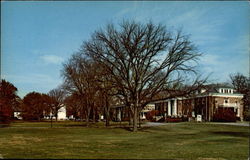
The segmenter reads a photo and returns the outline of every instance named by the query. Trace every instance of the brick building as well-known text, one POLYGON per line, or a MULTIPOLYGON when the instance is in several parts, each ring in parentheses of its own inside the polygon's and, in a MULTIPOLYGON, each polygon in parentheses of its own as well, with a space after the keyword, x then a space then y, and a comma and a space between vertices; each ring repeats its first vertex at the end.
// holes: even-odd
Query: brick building
POLYGON ((211 121, 212 120, 215 113, 220 109, 229 109, 235 112, 237 118, 241 120, 243 120, 243 104, 242 97, 243 99, 243 94, 236 93, 234 89, 230 87, 226 86, 209 85, 196 92, 196 94, 191 97, 177 97, 154 102, 155 106, 155 109, 160 111, 162 114, 162 116, 176 117, 180 117, 182 116, 187 117, 191 117, 195 118, 197 115, 201 115, 203 120, 207 121, 211 121))

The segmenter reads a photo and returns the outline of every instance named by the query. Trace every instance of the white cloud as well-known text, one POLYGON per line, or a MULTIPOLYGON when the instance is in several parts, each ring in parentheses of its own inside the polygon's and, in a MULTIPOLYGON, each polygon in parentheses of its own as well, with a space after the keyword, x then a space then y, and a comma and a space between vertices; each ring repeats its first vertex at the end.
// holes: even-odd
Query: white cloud
POLYGON ((113 16, 117 19, 120 19, 121 18, 127 14, 132 12, 136 12, 137 7, 138 3, 137 5, 138 2, 134 1, 132 3, 132 7, 128 7, 123 9, 113 16))
POLYGON ((64 59, 61 57, 53 55, 43 55, 45 56, 41 56, 41 59, 45 60, 43 61, 49 64, 58 64, 62 63, 64 59))
POLYGON ((221 61, 218 59, 221 58, 217 55, 211 54, 207 54, 203 55, 200 59, 200 63, 202 63, 204 65, 216 65, 220 63, 221 61))

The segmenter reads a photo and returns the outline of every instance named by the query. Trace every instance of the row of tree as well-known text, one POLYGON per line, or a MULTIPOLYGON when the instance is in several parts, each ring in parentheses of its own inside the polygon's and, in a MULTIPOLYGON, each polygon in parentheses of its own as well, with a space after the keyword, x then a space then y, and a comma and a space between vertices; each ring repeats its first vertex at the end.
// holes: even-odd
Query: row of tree
MULTIPOLYGON (((61 72, 64 82, 60 87, 51 91, 47 94, 43 94, 32 92, 25 96, 22 102, 23 114, 27 119, 34 118, 40 120, 44 114, 53 113, 57 118, 57 112, 61 104, 65 104, 67 108, 68 113, 85 120, 89 125, 90 117, 94 122, 97 116, 101 114, 105 116, 107 126, 109 125, 110 115, 110 110, 112 106, 123 105, 129 108, 130 119, 133 124, 133 131, 137 131, 139 115, 140 111, 149 103, 156 99, 171 97, 191 94, 202 86, 207 80, 207 78, 201 78, 196 68, 197 62, 201 55, 197 50, 195 46, 190 40, 189 36, 184 35, 181 31, 172 32, 164 26, 160 24, 156 25, 151 22, 144 24, 131 21, 125 21, 117 26, 110 24, 104 28, 94 32, 88 41, 84 41, 78 52, 72 55, 70 59, 64 64, 61 72), (164 92, 164 97, 160 95, 164 92)), ((249 96, 249 87, 243 86, 239 86, 238 78, 240 82, 246 80, 243 85, 250 85, 245 76, 239 74, 231 76, 233 84, 238 91, 249 96)), ((16 88, 12 86, 13 95, 7 97, 16 99, 16 88)), ((249 99, 246 95, 245 100, 249 105, 249 99)), ((15 102, 6 99, 10 105, 15 102)), ((1 100, 1 104, 6 103, 1 100)))
POLYGON ((60 106, 63 102, 63 91, 58 89, 51 90, 48 94, 39 93, 37 92, 33 92, 29 93, 22 99, 18 96, 17 95, 17 88, 12 84, 11 83, 1 79, 0 88, 0 122, 9 123, 14 117, 14 112, 21 112, 21 117, 25 120, 40 120, 46 116, 54 115, 57 119, 58 108, 59 110, 60 106))

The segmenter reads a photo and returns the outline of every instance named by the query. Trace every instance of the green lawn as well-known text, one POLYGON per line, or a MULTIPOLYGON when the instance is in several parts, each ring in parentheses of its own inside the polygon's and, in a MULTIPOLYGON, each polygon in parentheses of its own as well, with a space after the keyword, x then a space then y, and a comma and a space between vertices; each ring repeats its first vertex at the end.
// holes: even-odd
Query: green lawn
POLYGON ((165 159, 191 159, 208 160, 219 159, 246 160, 248 156, 248 141, 249 131, 247 127, 200 123, 174 123, 163 126, 151 127, 146 127, 135 133, 123 128, 117 128, 121 125, 113 123, 111 128, 105 128, 103 123, 98 123, 88 128, 81 124, 83 122, 59 122, 53 124, 55 128, 50 128, 50 122, 14 122, 10 127, 0 128, 0 157, 9 158, 82 158, 108 159, 112 158, 121 159, 138 158, 165 159))

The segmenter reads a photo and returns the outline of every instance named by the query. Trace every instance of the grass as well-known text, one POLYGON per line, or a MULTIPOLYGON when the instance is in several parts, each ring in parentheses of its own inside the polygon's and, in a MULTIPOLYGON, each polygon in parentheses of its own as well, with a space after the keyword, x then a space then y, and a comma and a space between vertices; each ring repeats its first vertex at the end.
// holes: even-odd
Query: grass
MULTIPOLYGON (((146 127, 135 133, 124 128, 116 127, 121 124, 112 123, 113 127, 105 128, 103 123, 100 122, 88 128, 83 125, 82 122, 58 122, 53 124, 54 128, 50 128, 50 122, 14 122, 8 127, 0 128, 0 157, 9 158, 49 158, 104 159, 116 158, 117 159, 138 159, 143 158, 160 159, 193 159, 206 160, 220 159, 245 160, 248 156, 248 141, 249 133, 248 127, 235 126, 201 123, 174 123, 163 126, 151 127, 146 127)), ((126 126, 123 122, 122 126, 126 126)))

